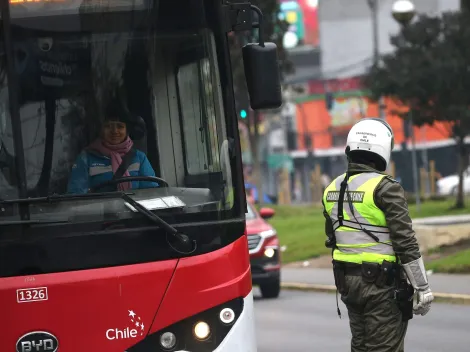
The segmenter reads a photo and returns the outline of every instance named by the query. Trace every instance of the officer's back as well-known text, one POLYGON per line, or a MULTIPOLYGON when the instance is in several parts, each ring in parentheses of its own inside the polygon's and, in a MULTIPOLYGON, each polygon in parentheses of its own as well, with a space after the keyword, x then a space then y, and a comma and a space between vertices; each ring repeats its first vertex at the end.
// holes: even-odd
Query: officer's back
POLYGON ((389 163, 394 143, 393 131, 385 121, 380 119, 362 119, 351 128, 348 137, 346 151, 348 159, 348 168, 345 173, 334 179, 325 190, 323 197, 324 214, 326 221, 325 227, 327 238, 326 244, 332 251, 335 282, 342 299, 348 310, 352 336, 351 345, 351 352, 367 351, 372 352, 404 351, 404 340, 409 319, 415 314, 425 315, 429 310, 433 297, 427 281, 423 262, 412 226, 403 187, 385 172, 389 163), (415 289, 417 293, 419 303, 412 307, 412 298, 415 289), (408 276, 411 285, 406 282, 408 276))

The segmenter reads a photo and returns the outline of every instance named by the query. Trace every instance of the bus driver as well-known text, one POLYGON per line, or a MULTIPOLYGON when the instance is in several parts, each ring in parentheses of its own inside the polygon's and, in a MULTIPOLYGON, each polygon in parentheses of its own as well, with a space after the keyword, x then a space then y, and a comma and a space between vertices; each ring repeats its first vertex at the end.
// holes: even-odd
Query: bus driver
MULTIPOLYGON (((130 122, 128 113, 117 104, 112 104, 107 108, 105 119, 101 127, 100 136, 81 152, 73 165, 67 189, 68 193, 81 194, 87 193, 90 189, 104 182, 111 180, 121 164, 124 155, 128 153, 134 153, 130 156, 130 161, 127 168, 121 177, 132 176, 155 176, 155 173, 146 155, 141 151, 133 148, 133 142, 129 135, 128 127, 130 122)), ((130 182, 117 183, 117 190, 122 191, 129 189, 141 189, 158 187, 157 182, 141 181, 134 181, 130 182)), ((115 186, 110 185, 99 189, 100 192, 105 192, 116 191, 115 186)))

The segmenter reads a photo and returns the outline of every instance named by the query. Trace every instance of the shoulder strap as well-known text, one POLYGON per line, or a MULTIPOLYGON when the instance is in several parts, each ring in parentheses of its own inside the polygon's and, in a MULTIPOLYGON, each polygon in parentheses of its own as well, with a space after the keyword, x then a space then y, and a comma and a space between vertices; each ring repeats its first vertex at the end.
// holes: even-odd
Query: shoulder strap
MULTIPOLYGON (((343 180, 340 185, 339 195, 338 204, 338 218, 340 226, 343 226, 343 219, 344 221, 343 212, 343 206, 345 193, 346 191, 349 178, 349 173, 346 173, 343 180)), ((348 199, 349 201, 349 196, 348 199)))
POLYGON ((133 147, 129 152, 122 157, 122 161, 120 165, 113 176, 112 180, 116 179, 121 178, 124 174, 130 165, 130 164, 136 153, 136 151, 133 147))

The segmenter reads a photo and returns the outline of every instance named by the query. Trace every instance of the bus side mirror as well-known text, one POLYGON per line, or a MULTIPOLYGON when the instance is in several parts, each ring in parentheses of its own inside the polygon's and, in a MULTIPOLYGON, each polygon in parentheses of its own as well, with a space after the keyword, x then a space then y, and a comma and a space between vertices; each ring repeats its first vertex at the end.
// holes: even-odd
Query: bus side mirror
POLYGON ((280 77, 279 67, 277 53, 277 45, 271 42, 267 42, 263 44, 251 43, 245 45, 242 49, 245 75, 248 91, 250 98, 250 105, 253 110, 262 109, 274 109, 279 108, 282 104, 282 97, 280 77))

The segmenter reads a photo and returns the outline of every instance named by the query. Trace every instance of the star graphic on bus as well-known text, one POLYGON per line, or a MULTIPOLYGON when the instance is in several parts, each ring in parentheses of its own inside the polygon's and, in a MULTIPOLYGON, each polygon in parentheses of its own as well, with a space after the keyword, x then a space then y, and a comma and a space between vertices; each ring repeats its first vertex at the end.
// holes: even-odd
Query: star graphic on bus
POLYGON ((136 314, 133 310, 128 310, 131 323, 131 324, 135 325, 135 327, 139 328, 140 326, 140 335, 143 336, 144 326, 143 322, 141 322, 141 317, 136 314))

